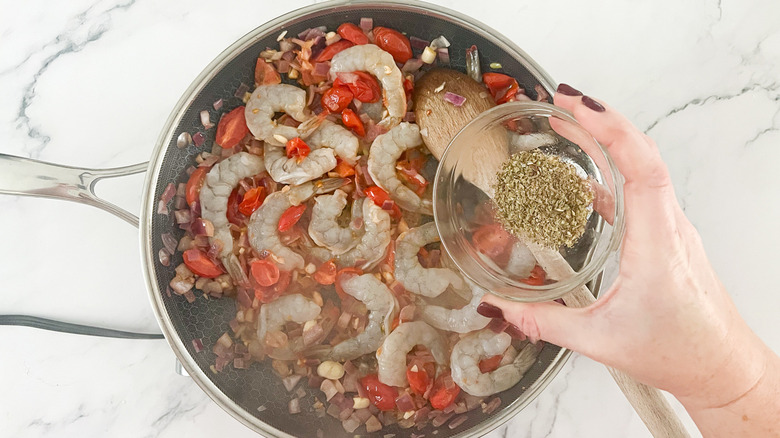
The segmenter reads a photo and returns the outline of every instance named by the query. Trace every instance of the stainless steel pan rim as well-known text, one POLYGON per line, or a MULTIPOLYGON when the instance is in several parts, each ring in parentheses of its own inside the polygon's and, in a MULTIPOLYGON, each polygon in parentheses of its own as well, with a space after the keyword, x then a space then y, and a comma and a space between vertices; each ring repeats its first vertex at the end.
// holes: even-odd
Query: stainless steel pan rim
MULTIPOLYGON (((387 6, 426 14, 436 19, 448 20, 461 26, 479 32, 517 60, 542 83, 550 94, 555 90, 555 84, 548 74, 517 46, 506 40, 497 32, 488 26, 462 14, 439 6, 417 1, 388 0, 380 3, 364 0, 339 0, 308 6, 288 13, 270 21, 248 33, 225 50, 199 74, 174 107, 159 137, 148 168, 140 218, 140 238, 142 265, 152 308, 168 343, 186 371, 213 401, 246 426, 264 435, 278 437, 292 436, 258 420, 247 412, 218 388, 195 362, 188 352, 183 341, 176 333, 171 319, 165 308, 162 298, 163 293, 153 275, 157 258, 152 248, 152 218, 156 213, 157 201, 154 194, 158 184, 165 151, 171 139, 178 135, 175 131, 191 101, 232 58, 250 46, 262 35, 275 30, 282 31, 285 25, 311 13, 328 9, 338 8, 343 9, 387 6)), ((523 396, 491 418, 468 430, 470 434, 483 435, 502 424, 526 406, 544 389, 560 370, 570 355, 570 350, 561 349, 538 379, 524 392, 523 396)))

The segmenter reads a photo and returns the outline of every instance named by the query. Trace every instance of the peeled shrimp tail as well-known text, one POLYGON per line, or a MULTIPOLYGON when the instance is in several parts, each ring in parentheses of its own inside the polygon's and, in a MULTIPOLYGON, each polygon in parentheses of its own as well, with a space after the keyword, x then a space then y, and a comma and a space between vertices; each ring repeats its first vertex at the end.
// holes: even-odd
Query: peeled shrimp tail
POLYGON ((434 223, 430 222, 419 227, 411 229, 401 234, 396 241, 395 270, 396 279, 410 292, 428 297, 436 297, 446 290, 451 285, 456 288, 460 288, 463 282, 459 274, 448 268, 425 268, 420 264, 417 255, 421 248, 427 244, 439 241, 439 236, 434 223))
POLYGON ((334 346, 330 354, 332 360, 350 360, 368 353, 375 352, 382 343, 386 335, 383 328, 387 315, 393 312, 395 303, 392 293, 385 285, 372 274, 366 274, 342 280, 341 285, 344 292, 363 302, 369 311, 368 322, 363 332, 334 346))
POLYGON ((436 329, 421 321, 401 323, 384 341, 376 353, 378 364, 378 377, 381 382, 388 385, 403 387, 407 385, 406 370, 406 356, 416 345, 423 345, 430 350, 437 364, 444 366, 449 365, 449 358, 447 354, 447 344, 444 338, 436 329))
POLYGON ((368 172, 375 183, 387 192, 390 196, 401 208, 431 215, 431 205, 429 201, 421 199, 415 192, 402 184, 396 174, 396 163, 404 151, 418 147, 423 143, 417 125, 404 122, 398 125, 386 133, 378 136, 371 145, 368 160, 368 172))
POLYGON ((419 305, 421 315, 423 320, 432 326, 440 329, 460 333, 466 333, 485 328, 491 320, 479 314, 476 310, 486 292, 485 290, 475 285, 471 285, 472 296, 468 304, 461 308, 457 309, 449 309, 438 305, 424 304, 419 305))

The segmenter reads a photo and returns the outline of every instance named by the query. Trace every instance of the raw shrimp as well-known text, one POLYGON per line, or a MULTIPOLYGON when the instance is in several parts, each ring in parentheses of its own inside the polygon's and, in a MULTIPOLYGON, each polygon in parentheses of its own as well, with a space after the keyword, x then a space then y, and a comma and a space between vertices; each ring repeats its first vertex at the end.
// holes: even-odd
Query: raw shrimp
POLYGON ((318 128, 305 140, 313 148, 311 149, 326 147, 334 150, 335 154, 350 165, 354 165, 357 161, 357 154, 359 147, 359 139, 347 129, 324 118, 318 128))
POLYGON ((471 283, 472 296, 468 304, 458 309, 449 309, 438 305, 418 304, 420 310, 420 314, 423 320, 435 328, 460 333, 466 333, 485 328, 490 321, 490 319, 478 314, 476 310, 486 292, 485 290, 471 283))
POLYGON ((396 174, 396 162, 404 151, 415 148, 423 144, 418 125, 403 122, 388 132, 377 137, 371 145, 368 160, 368 170, 371 177, 376 184, 387 192, 401 208, 414 211, 430 214, 431 208, 430 201, 424 201, 413 191, 401 183, 396 174))
POLYGON ((326 148, 317 149, 310 152, 307 156, 300 160, 296 157, 288 158, 284 148, 273 146, 266 143, 264 146, 264 151, 265 165, 269 174, 274 181, 285 184, 299 185, 318 178, 326 173, 336 167, 337 163, 333 150, 326 148))
POLYGON ((400 234, 396 241, 395 266, 395 278, 410 292, 428 297, 436 297, 446 290, 451 285, 456 288, 462 287, 462 278, 453 270, 446 268, 424 268, 420 263, 417 255, 421 248, 427 244, 439 241, 439 236, 434 223, 430 222, 419 227, 410 229, 400 234))
MULTIPOLYGON (((359 242, 363 230, 362 221, 359 227, 355 227, 355 214, 349 226, 344 227, 340 226, 337 219, 347 204, 347 193, 337 189, 332 195, 322 195, 315 198, 315 203, 312 209, 312 216, 309 224, 308 231, 311 238, 317 245, 327 248, 334 255, 340 255, 355 247, 359 242)), ((359 216, 362 220, 362 200, 355 200, 353 204, 353 212, 359 212, 359 216)))
POLYGON ((341 266, 354 266, 366 270, 371 268, 384 258, 387 248, 392 240, 391 233, 391 222, 389 213, 369 200, 364 200, 362 207, 365 231, 360 240, 354 248, 338 256, 337 261, 341 266))
POLYGON ((387 385, 402 387, 407 386, 406 369, 406 363, 407 353, 417 345, 422 345, 429 349, 437 364, 446 367, 449 363, 446 339, 435 329, 422 321, 413 321, 400 324, 384 341, 376 352, 378 363, 378 377, 381 382, 387 385))
MULTIPOLYGON (((230 224, 226 216, 228 199, 232 191, 241 179, 256 175, 264 170, 263 158, 244 152, 240 152, 220 162, 209 171, 200 192, 201 217, 214 225, 214 236, 210 238, 211 242, 219 241, 221 245, 220 258, 224 259, 223 263, 230 271, 234 271, 230 267, 236 265, 225 260, 233 257, 233 240, 230 230, 230 224)), ((230 272, 236 278, 236 273, 230 272)))
POLYGON ((305 265, 303 257, 283 244, 278 236, 278 224, 283 213, 291 206, 300 204, 316 194, 331 192, 344 184, 341 178, 329 178, 315 182, 310 182, 281 191, 271 193, 266 198, 261 206, 251 215, 248 226, 248 235, 251 246, 258 252, 268 251, 272 253, 280 268, 285 270, 300 269, 305 265))
POLYGON ((483 359, 504 353, 511 344, 511 337, 504 332, 495 333, 488 329, 484 329, 465 336, 455 345, 451 354, 451 366, 453 381, 466 392, 474 396, 487 396, 506 390, 518 383, 527 370, 532 366, 536 359, 539 349, 535 344, 526 343, 512 363, 501 366, 492 372, 482 373, 479 368, 479 362, 483 359))
POLYGON ((251 132, 256 138, 277 146, 284 146, 285 142, 278 140, 274 136, 281 136, 288 140, 299 136, 299 128, 282 125, 277 125, 273 118, 276 112, 284 112, 299 122, 303 122, 312 117, 305 113, 306 103, 306 91, 296 86, 285 84, 274 84, 270 85, 261 85, 256 88, 246 105, 245 116, 247 124, 251 132))
POLYGON ((291 321, 301 324, 313 320, 319 316, 321 309, 317 304, 300 294, 293 294, 280 297, 270 303, 262 305, 260 309, 258 321, 258 339, 268 352, 279 358, 291 356, 295 350, 300 348, 303 345, 295 346, 289 345, 272 353, 270 348, 265 343, 266 334, 270 332, 281 330, 285 322, 291 321))
POLYGON ((393 128, 402 120, 406 112, 406 97, 403 85, 403 76, 391 55, 372 43, 350 47, 336 54, 331 61, 330 73, 331 79, 335 79, 339 73, 347 73, 357 71, 364 71, 370 73, 376 77, 382 85, 383 93, 383 99, 388 115, 377 125, 387 130, 393 128))
POLYGON ((350 360, 377 350, 390 330, 390 326, 396 305, 396 301, 387 286, 370 273, 341 280, 341 286, 344 292, 363 302, 369 311, 368 322, 363 332, 353 338, 345 340, 334 346, 329 355, 333 360, 350 360))
POLYGON ((518 278, 527 278, 536 264, 536 259, 528 248, 523 242, 518 241, 513 244, 507 264, 504 271, 518 278))

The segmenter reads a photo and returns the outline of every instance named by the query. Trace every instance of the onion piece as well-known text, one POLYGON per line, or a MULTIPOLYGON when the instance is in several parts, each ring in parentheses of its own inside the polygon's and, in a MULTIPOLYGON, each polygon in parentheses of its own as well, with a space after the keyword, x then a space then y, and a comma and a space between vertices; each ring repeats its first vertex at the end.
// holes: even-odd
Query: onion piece
POLYGON ((158 204, 157 213, 159 214, 168 215, 169 213, 169 211, 166 204, 161 200, 160 200, 158 204))
POLYGON ((415 113, 411 111, 410 111, 406 113, 402 120, 403 122, 407 122, 414 123, 416 119, 415 113))
POLYGON ((214 102, 212 106, 213 106, 214 110, 219 111, 223 106, 223 98, 222 100, 221 98, 214 102))
POLYGON ((360 423, 358 419, 354 417, 354 413, 353 416, 351 416, 343 421, 342 420, 342 425, 345 430, 349 433, 353 433, 360 425, 360 423))
POLYGON ((241 99, 243 99, 245 95, 248 91, 250 87, 246 84, 242 82, 236 90, 234 94, 234 97, 241 99))
POLYGON ((174 213, 175 219, 177 224, 190 224, 192 220, 192 215, 190 209, 184 210, 175 210, 174 213))
POLYGON ((291 414, 297 414, 301 412, 300 404, 300 400, 298 398, 295 398, 291 399, 288 405, 288 412, 291 414))
POLYGON ((405 393, 398 397, 395 401, 396 405, 401 412, 407 412, 415 410, 416 406, 413 399, 409 393, 405 393))
POLYGON ((411 36, 409 39, 411 47, 415 49, 421 50, 432 44, 430 42, 419 38, 415 36, 411 36))
POLYGON ((196 132, 192 137, 193 143, 194 143, 196 147, 200 147, 204 144, 205 140, 205 135, 201 132, 196 132))
POLYGON ((302 377, 301 375, 293 374, 282 379, 283 386, 284 386, 287 391, 287 392, 291 392, 299 382, 300 381, 302 377))
POLYGON ((214 127, 214 125, 210 120, 210 115, 208 111, 209 110, 202 110, 200 113, 200 119, 203 126, 206 130, 210 129, 210 128, 214 127))
POLYGON ((466 99, 465 97, 448 91, 443 95, 443 100, 447 102, 452 104, 457 107, 461 107, 465 103, 466 99))
POLYGON ((392 211, 395 205, 395 202, 392 200, 385 200, 382 205, 381 207, 383 210, 392 211))
POLYGON ((327 77, 330 70, 330 66, 328 62, 317 62, 319 63, 315 63, 312 72, 313 75, 318 76, 327 77))
POLYGON ((169 183, 166 187, 162 195, 161 196, 160 200, 166 204, 172 200, 177 191, 176 187, 173 183, 169 183))
POLYGON ((446 64, 450 63, 450 59, 449 50, 446 48, 439 48, 438 47, 437 52, 438 57, 441 62, 446 64))
POLYGON ((361 17, 359 27, 366 32, 372 30, 374 26, 372 18, 365 17, 361 17))
POLYGON ((197 339, 193 339, 192 342, 195 352, 198 353, 202 351, 203 351, 204 347, 201 339, 199 338, 195 338, 197 339))
POLYGON ((430 42, 430 46, 436 49, 442 48, 446 48, 450 47, 450 42, 442 35, 441 35, 430 42))
POLYGON ((158 254, 158 257, 161 264, 166 267, 170 265, 170 260, 171 252, 168 251, 167 248, 161 248, 158 254))
POLYGON ((467 415, 460 415, 451 421, 448 425, 449 429, 455 429, 467 420, 467 415))
POLYGON ((418 58, 410 58, 401 68, 402 72, 407 73, 414 73, 418 71, 424 64, 422 60, 418 58))
POLYGON ((320 390, 325 394, 327 402, 332 400, 336 394, 340 394, 336 387, 332 381, 328 379, 324 379, 320 386, 320 390))
POLYGON ((491 414, 493 412, 499 407, 501 403, 501 399, 499 397, 495 397, 486 404, 482 405, 482 409, 483 413, 487 414, 491 414))

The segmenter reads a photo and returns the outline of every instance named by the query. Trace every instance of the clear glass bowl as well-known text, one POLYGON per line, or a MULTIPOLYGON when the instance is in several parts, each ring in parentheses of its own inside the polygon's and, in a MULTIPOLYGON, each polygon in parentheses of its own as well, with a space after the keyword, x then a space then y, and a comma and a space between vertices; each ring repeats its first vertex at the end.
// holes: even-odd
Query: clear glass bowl
POLYGON ((619 248, 624 228, 622 178, 607 151, 566 111, 549 103, 520 101, 499 105, 481 114, 462 129, 452 140, 441 159, 434 183, 434 215, 443 246, 453 261, 465 275, 484 288, 499 296, 518 301, 533 302, 557 299, 594 278, 602 270, 608 258, 619 248), (572 268, 548 273, 543 285, 528 284, 528 266, 534 264, 534 257, 545 251, 555 251, 530 244, 531 251, 514 237, 512 263, 506 264, 506 258, 496 260, 479 251, 473 242, 474 233, 482 227, 502 227, 491 212, 494 206, 491 198, 496 174, 511 155, 531 149, 554 155, 574 166, 580 176, 587 179, 594 194, 584 233, 571 247, 560 247, 557 251, 572 268))

